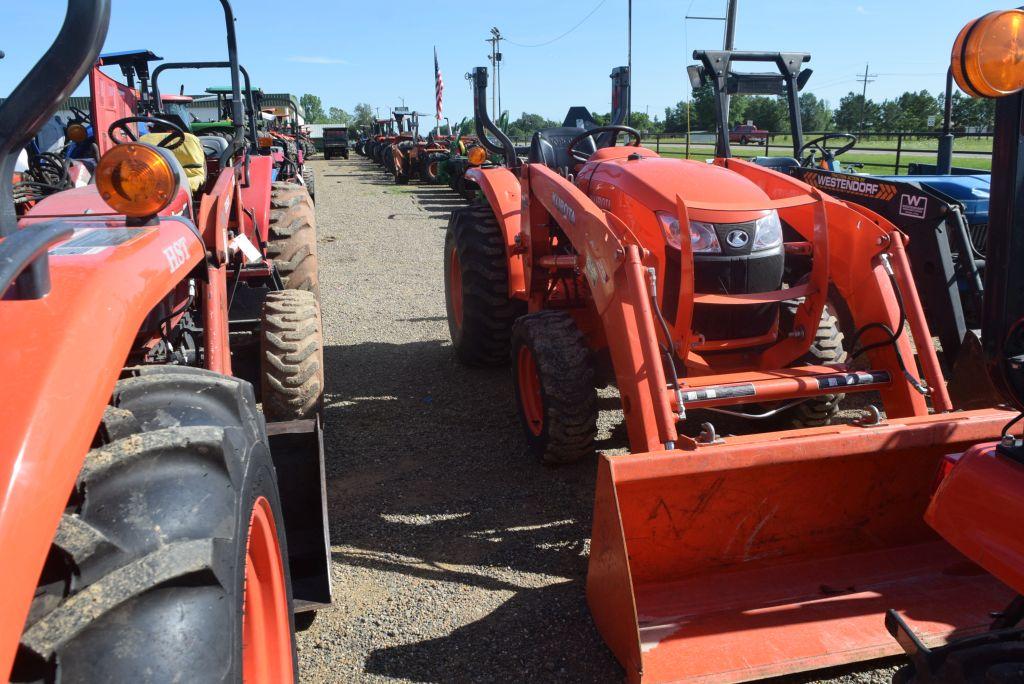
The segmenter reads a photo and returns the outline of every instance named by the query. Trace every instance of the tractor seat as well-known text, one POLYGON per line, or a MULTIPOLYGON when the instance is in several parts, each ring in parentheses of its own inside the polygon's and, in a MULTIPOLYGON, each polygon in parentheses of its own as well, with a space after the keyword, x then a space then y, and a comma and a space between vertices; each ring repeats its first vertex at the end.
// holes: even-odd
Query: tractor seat
MULTIPOLYGON (((193 194, 197 192, 204 186, 206 179, 206 158, 203 145, 198 137, 186 132, 184 142, 175 149, 169 150, 179 162, 185 173, 190 190, 193 194)), ((157 146, 170 134, 164 133, 150 133, 140 137, 140 142, 157 146)))
POLYGON ((762 156, 756 157, 751 161, 760 166, 772 169, 781 173, 788 173, 791 169, 800 167, 800 163, 795 158, 789 157, 762 156))
POLYGON ((206 156, 219 159, 222 154, 227 151, 229 144, 228 140, 221 136, 210 135, 199 137, 203 149, 206 156))
MULTIPOLYGON (((542 163, 554 170, 573 169, 578 162, 569 154, 568 146, 572 139, 585 132, 585 128, 573 127, 559 127, 538 131, 534 134, 529 150, 528 159, 529 163, 542 163)), ((577 145, 577 150, 584 153, 592 153, 596 151, 596 146, 592 138, 587 138, 577 145)))

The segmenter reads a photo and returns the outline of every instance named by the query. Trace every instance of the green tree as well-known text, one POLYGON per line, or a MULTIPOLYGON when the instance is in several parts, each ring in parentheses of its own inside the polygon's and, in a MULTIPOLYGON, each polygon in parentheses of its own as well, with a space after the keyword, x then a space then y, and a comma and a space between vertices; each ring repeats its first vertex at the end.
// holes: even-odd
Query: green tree
POLYGON ((374 109, 367 103, 357 103, 354 109, 355 125, 360 126, 368 126, 374 121, 374 109))
POLYGON ((746 99, 743 116, 743 122, 750 120, 759 128, 772 132, 787 132, 789 128, 788 109, 786 102, 777 97, 758 96, 746 99))
POLYGON ((304 94, 300 99, 301 106, 305 113, 305 119, 307 123, 324 123, 326 118, 322 102, 319 97, 311 94, 304 94))
POLYGON ((832 112, 827 102, 819 99, 812 93, 808 92, 800 95, 799 102, 800 106, 801 126, 805 132, 827 132, 831 126, 832 118, 832 112))
POLYGON ((510 123, 506 132, 512 139, 530 139, 536 131, 543 129, 561 126, 559 122, 548 120, 538 114, 527 113, 523 112, 519 118, 510 123))
POLYGON ((834 122, 837 130, 844 132, 859 132, 862 128, 869 129, 877 127, 881 117, 881 106, 868 99, 866 102, 862 95, 851 92, 840 100, 839 108, 834 112, 834 122))
POLYGON ((350 123, 352 116, 343 109, 335 107, 330 107, 327 119, 327 123, 347 125, 350 123))

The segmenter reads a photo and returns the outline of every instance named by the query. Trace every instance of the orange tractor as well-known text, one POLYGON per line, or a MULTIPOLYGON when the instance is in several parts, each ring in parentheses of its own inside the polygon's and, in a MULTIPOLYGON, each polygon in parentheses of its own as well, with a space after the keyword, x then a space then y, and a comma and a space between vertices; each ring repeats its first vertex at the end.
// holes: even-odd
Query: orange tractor
MULTIPOLYGON (((809 670, 900 652, 881 626, 885 610, 893 607, 929 644, 986 627, 993 605, 1005 605, 1012 593, 987 573, 967 571, 964 557, 927 527, 922 517, 944 456, 997 436, 1013 414, 993 409, 954 413, 907 261, 904 236, 883 219, 773 170, 723 155, 709 164, 663 157, 643 146, 639 132, 620 124, 591 128, 564 127, 535 133, 526 162, 486 112, 487 70, 473 71, 475 117, 481 142, 505 158, 504 165, 467 170, 485 200, 451 214, 444 250, 447 314, 454 350, 460 360, 471 365, 511 364, 516 403, 527 449, 548 464, 564 463, 594 454, 598 406, 596 384, 616 385, 632 454, 599 457, 587 594, 595 624, 632 681, 734 682, 809 670), (855 424, 830 425, 843 395, 876 392, 882 411, 870 406, 855 424), (723 435, 708 416, 744 421, 754 434, 723 435), (756 433, 772 419, 800 429, 756 433), (614 377, 602 378, 602 360, 610 362, 614 377)), ((799 131, 799 91, 809 77, 804 54, 724 51, 713 53, 713 73, 733 93, 772 93, 787 97, 793 129, 799 131), (741 73, 734 68, 742 62, 772 63, 777 73, 741 73)), ((612 90, 620 122, 629 78, 612 90)))
MULTIPOLYGON (((449 157, 450 136, 431 136, 426 139, 421 138, 419 131, 419 113, 413 112, 404 116, 408 117, 407 132, 403 133, 392 143, 391 154, 394 180, 396 184, 407 184, 413 178, 417 178, 426 183, 434 184, 439 182, 440 164, 449 157)), ((403 115, 396 114, 401 131, 403 115)))
POLYGON ((271 209, 271 157, 253 154, 246 142, 233 11, 223 0, 232 83, 233 139, 215 143, 196 138, 173 116, 154 111, 137 116, 138 90, 106 80, 95 65, 109 25, 110 0, 69 0, 65 22, 55 42, 0 108, 0 382, 9 399, 0 417, 0 549, 5 560, 0 608, 0 677, 14 681, 224 681, 281 682, 297 680, 293 612, 327 604, 331 596, 319 412, 323 382, 319 304, 314 292, 286 286, 267 248, 271 209), (93 68, 94 126, 103 143, 92 185, 51 193, 18 218, 12 201, 11 182, 17 154, 93 68), (256 386, 239 377, 251 363, 256 386))

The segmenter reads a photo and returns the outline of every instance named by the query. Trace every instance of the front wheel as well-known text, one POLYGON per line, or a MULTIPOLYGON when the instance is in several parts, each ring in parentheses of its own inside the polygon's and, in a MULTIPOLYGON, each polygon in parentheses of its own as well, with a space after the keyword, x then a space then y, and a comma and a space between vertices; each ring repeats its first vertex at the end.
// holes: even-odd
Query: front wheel
POLYGON ((528 449, 544 463, 554 465, 571 463, 593 454, 596 437, 598 410, 592 356, 585 339, 571 316, 565 311, 543 311, 523 316, 517 320, 512 333, 511 354, 516 404, 528 449))
POLYGON ((297 675, 286 542, 275 471, 251 386, 236 379, 201 370, 182 367, 144 367, 117 384, 97 437, 98 446, 89 452, 55 536, 26 625, 12 675, 12 681, 109 682, 221 681, 292 682, 297 675))

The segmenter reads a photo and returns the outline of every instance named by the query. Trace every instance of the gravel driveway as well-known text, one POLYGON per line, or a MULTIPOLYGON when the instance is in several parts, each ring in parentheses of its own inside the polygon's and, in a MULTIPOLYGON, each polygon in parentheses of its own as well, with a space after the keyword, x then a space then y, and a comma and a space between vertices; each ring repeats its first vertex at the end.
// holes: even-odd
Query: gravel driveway
MULTIPOLYGON (((479 370, 458 366, 449 348, 440 261, 448 213, 464 203, 444 186, 396 186, 375 164, 354 155, 348 161, 316 162, 327 385, 325 435, 335 600, 298 639, 302 682, 432 681, 621 681, 622 672, 591 622, 584 596, 595 466, 593 461, 555 470, 542 468, 523 453, 507 369, 479 370)), ((623 449, 626 438, 615 411, 602 411, 602 450, 623 449)), ((842 682, 888 682, 891 669, 835 675, 842 682)))

